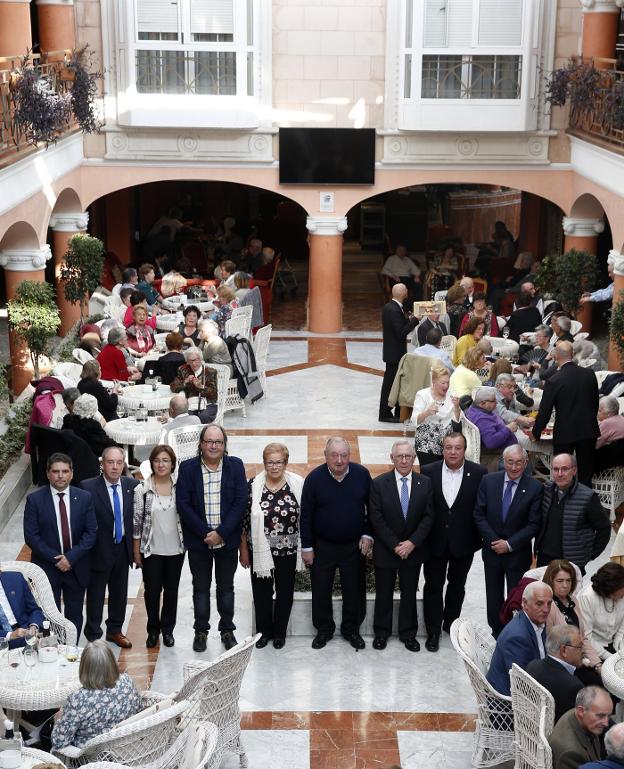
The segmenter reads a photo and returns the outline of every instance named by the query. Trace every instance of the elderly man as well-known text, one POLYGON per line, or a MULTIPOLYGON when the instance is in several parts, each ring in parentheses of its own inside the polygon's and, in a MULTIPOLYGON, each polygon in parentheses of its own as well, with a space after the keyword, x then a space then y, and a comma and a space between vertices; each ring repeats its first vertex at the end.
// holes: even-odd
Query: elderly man
POLYGON ((42 628, 44 617, 34 598, 29 586, 22 574, 18 572, 1 570, 0 575, 0 638, 6 639, 12 648, 24 645, 26 636, 42 628))
POLYGON ((582 663, 583 638, 578 628, 573 625, 562 624, 551 627, 548 633, 545 646, 546 655, 543 659, 531 661, 525 669, 532 677, 552 694, 555 702, 555 723, 569 710, 574 708, 577 694, 583 688, 583 684, 579 678, 575 676, 576 669, 580 667, 582 663))
POLYGON ((544 324, 540 324, 535 329, 535 347, 529 350, 521 356, 521 362, 522 366, 521 370, 526 371, 535 378, 545 378, 544 373, 551 368, 550 375, 556 370, 548 356, 551 348, 551 339, 553 335, 552 329, 548 326, 544 324))
POLYGON ((608 262, 608 275, 611 282, 604 288, 595 291, 591 293, 588 292, 584 293, 580 299, 581 304, 607 301, 612 303, 614 290, 614 265, 608 262))
POLYGON ((303 562, 311 568, 312 600, 312 618, 317 634, 312 643, 312 649, 322 649, 333 636, 335 629, 332 606, 332 590, 336 569, 340 572, 342 591, 342 613, 341 634, 358 651, 366 646, 358 631, 366 610, 360 590, 364 556, 368 553, 372 542, 367 516, 371 479, 368 470, 361 465, 350 461, 350 445, 343 437, 332 437, 327 442, 324 452, 326 463, 312 470, 305 479, 302 493, 300 522, 303 562))
POLYGON ((506 325, 511 339, 519 343, 521 333, 532 332, 542 321, 542 317, 539 311, 532 303, 532 297, 529 293, 523 292, 519 296, 517 302, 517 306, 512 313, 506 325))
POLYGON ((184 394, 180 393, 171 397, 169 404, 169 421, 164 425, 159 438, 158 444, 167 444, 167 439, 170 431, 179 427, 194 426, 201 424, 201 422, 197 415, 192 415, 188 413, 188 400, 184 394))
MULTIPOLYGON (((496 412, 507 426, 514 421, 520 428, 528 428, 532 427, 534 423, 534 419, 524 416, 520 412, 520 407, 516 398, 517 386, 516 380, 512 374, 503 373, 498 375, 495 382, 497 403, 496 412)), ((529 401, 524 404, 528 406, 533 405, 533 400, 523 395, 529 401)))
POLYGON ((541 516, 542 484, 525 474, 528 458, 527 452, 519 445, 507 447, 503 452, 504 471, 486 475, 481 481, 474 513, 476 524, 482 539, 482 552, 485 574, 488 623, 496 638, 502 629, 499 613, 505 597, 504 585, 506 581, 507 593, 514 588, 530 566, 532 558, 531 541, 540 528, 541 516))
POLYGON ((525 587, 522 598, 522 608, 503 629, 498 638, 486 678, 495 690, 506 696, 510 696, 510 681, 509 672, 513 662, 525 669, 532 660, 544 659, 546 652, 545 648, 546 636, 546 622, 552 605, 553 597, 551 588, 543 582, 535 581, 525 587))
POLYGON ((408 252, 405 245, 397 245, 395 254, 388 257, 382 267, 381 274, 387 276, 395 283, 405 283, 411 293, 416 299, 416 294, 421 294, 420 277, 421 272, 420 268, 413 260, 408 257, 408 252))
POLYGON ((565 453, 555 456, 552 462, 552 472, 554 480, 546 482, 543 495, 541 529, 535 540, 538 566, 546 566, 554 559, 566 559, 577 565, 584 575, 587 563, 600 555, 608 544, 611 532, 609 516, 602 506, 598 497, 594 491, 577 480, 577 463, 572 455, 565 453))
POLYGON ((373 647, 378 650, 386 649, 387 639, 392 635, 393 603, 394 589, 398 574, 400 589, 398 629, 399 638, 410 652, 419 652, 420 645, 417 639, 418 623, 416 597, 421 566, 426 557, 427 550, 426 542, 433 523, 433 511, 431 505, 431 484, 428 478, 412 471, 415 455, 413 444, 405 440, 398 440, 393 444, 390 456, 395 470, 380 475, 371 483, 369 509, 369 519, 376 538, 374 553, 376 592, 374 618, 374 638, 373 647))
POLYGON ((463 304, 466 310, 471 310, 473 306, 474 283, 472 278, 466 276, 461 278, 459 285, 463 288, 465 292, 465 296, 463 304))
POLYGON ((466 410, 466 417, 479 429, 482 446, 489 450, 504 448, 519 443, 515 433, 518 429, 518 423, 513 421, 506 425, 496 411, 497 407, 496 389, 491 387, 478 387, 473 397, 473 404, 466 410))
POLYGON ((600 398, 597 415, 600 434, 596 442, 597 449, 624 438, 624 415, 619 415, 619 404, 618 399, 612 396, 604 396, 600 398))
POLYGON ((600 738, 608 727, 613 707, 610 695, 602 687, 589 686, 580 690, 577 695, 575 707, 563 715, 555 725, 549 739, 552 751, 553 765, 557 769, 576 769, 588 762, 596 762, 605 757, 600 738))
POLYGON ((170 386, 172 392, 176 393, 183 392, 187 398, 200 396, 202 401, 200 408, 205 408, 205 404, 216 404, 218 394, 217 389, 217 374, 214 368, 204 365, 202 353, 198 348, 192 347, 184 352, 185 362, 178 370, 178 374, 170 386))
POLYGON ((604 740, 604 747, 607 757, 601 761, 585 763, 579 769, 624 769, 624 723, 618 723, 613 726, 605 733, 604 740))
POLYGON ((437 328, 430 328, 426 336, 424 345, 415 348, 413 353, 417 355, 439 359, 448 370, 452 373, 454 369, 451 359, 447 352, 441 348, 441 343, 443 334, 441 330, 437 328))
POLYGON ((551 346, 555 345, 559 342, 565 341, 572 342, 574 338, 570 332, 571 326, 571 319, 564 315, 559 315, 551 319, 551 325, 554 335, 552 340, 551 338, 551 346))
POLYGON ((557 364, 558 370, 546 383, 536 419, 530 435, 531 440, 539 440, 541 433, 546 426, 554 409, 556 413, 553 434, 553 455, 575 453, 579 470, 578 475, 579 481, 587 486, 591 486, 592 481, 596 440, 600 434, 596 417, 598 409, 598 386, 594 372, 578 366, 573 360, 573 351, 571 342, 559 342, 550 354, 557 364))
POLYGON ((440 331, 442 336, 448 335, 448 330, 446 325, 440 321, 440 314, 435 304, 431 304, 426 306, 425 318, 421 320, 416 330, 418 345, 422 347, 425 343, 427 334, 431 330, 436 329, 440 331))

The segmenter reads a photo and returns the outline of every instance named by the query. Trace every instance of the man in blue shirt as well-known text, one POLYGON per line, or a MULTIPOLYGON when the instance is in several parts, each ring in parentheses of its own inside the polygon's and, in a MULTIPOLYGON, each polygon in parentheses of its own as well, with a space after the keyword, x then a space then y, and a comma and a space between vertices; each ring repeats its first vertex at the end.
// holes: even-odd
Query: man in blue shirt
POLYGON ((608 301, 612 303, 614 291, 614 266, 609 263, 608 266, 608 275, 612 282, 604 288, 599 289, 591 293, 585 293, 579 300, 581 304, 589 302, 599 302, 608 301))
POLYGON ((431 328, 427 333, 425 339, 425 344, 414 349, 413 354, 436 358, 440 360, 447 369, 452 373, 454 369, 451 359, 446 351, 441 349, 442 331, 438 328, 431 328))

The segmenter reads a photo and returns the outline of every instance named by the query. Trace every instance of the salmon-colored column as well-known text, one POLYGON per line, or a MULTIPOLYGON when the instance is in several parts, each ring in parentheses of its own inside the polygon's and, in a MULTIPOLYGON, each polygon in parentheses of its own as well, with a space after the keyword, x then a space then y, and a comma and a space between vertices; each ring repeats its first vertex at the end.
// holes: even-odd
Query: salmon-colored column
MULTIPOLYGON (((44 268, 46 262, 51 256, 51 251, 47 244, 39 249, 7 249, 0 252, 0 264, 5 270, 5 282, 7 299, 15 298, 18 285, 25 280, 45 282, 45 276, 44 268)), ((16 339, 14 333, 9 333, 9 340, 12 374, 12 391, 17 396, 29 383, 34 375, 28 349, 24 344, 16 339)))
MULTIPOLYGON (((602 218, 563 217, 564 241, 564 253, 572 249, 583 250, 595 255, 597 251, 597 237, 604 229, 604 222, 602 218)), ((577 313, 576 319, 580 321, 584 332, 591 333, 592 323, 592 303, 582 304, 577 313)))
POLYGON ((80 318, 80 305, 76 303, 70 303, 65 299, 63 282, 60 277, 60 272, 64 262, 64 257, 67 250, 69 240, 75 235, 86 230, 89 217, 88 213, 78 212, 80 213, 64 213, 52 214, 49 225, 52 230, 52 251, 54 260, 55 283, 57 303, 60 311, 61 323, 59 334, 64 337, 72 327, 80 318))
MULTIPOLYGON (((583 6, 582 53, 583 58, 603 58, 614 59, 618 28, 619 8, 614 0, 582 0, 583 6)), ((610 66, 599 62, 594 62, 598 68, 610 66)))
MULTIPOLYGON (((615 250, 611 250, 608 257, 609 264, 613 266, 614 274, 614 282, 613 307, 622 302, 621 293, 624 289, 624 254, 615 250)), ((608 370, 613 371, 620 371, 624 370, 624 366, 620 356, 619 351, 612 340, 609 344, 608 363, 608 370)))
MULTIPOLYGON (((32 47, 30 13, 30 0, 0 0, 0 57, 23 57, 32 47)), ((9 64, 0 65, 0 69, 9 67, 9 64)))
POLYGON ((36 0, 39 30, 39 40, 41 52, 61 51, 75 48, 76 44, 75 35, 75 28, 74 5, 73 0, 36 0))
POLYGON ((343 233, 347 227, 346 217, 307 217, 307 228, 310 233, 309 243, 310 249, 308 303, 308 330, 317 333, 336 333, 342 330, 342 257, 343 233))

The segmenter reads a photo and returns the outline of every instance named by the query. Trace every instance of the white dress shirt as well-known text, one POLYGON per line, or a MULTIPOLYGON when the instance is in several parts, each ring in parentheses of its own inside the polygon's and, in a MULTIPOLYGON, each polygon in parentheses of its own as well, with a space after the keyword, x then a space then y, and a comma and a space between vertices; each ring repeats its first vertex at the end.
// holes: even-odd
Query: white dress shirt
POLYGON ((421 270, 410 257, 401 257, 395 254, 389 257, 388 257, 381 270, 381 274, 400 277, 405 276, 410 276, 419 277, 421 270))
POLYGON ((406 485, 408 492, 408 501, 411 495, 412 474, 411 470, 407 476, 402 476, 395 468, 395 481, 397 485, 399 500, 401 499, 401 490, 404 484, 403 485, 402 479, 406 477, 407 481, 406 485))
MULTIPOLYGON (((513 482, 514 484, 511 491, 511 499, 513 502, 521 478, 518 478, 513 482)), ((507 488, 507 482, 511 480, 505 471, 503 487, 503 497, 507 488)))
POLYGON ((546 626, 545 624, 539 625, 533 623, 525 612, 525 614, 531 625, 535 633, 541 659, 544 659, 546 655, 543 640, 542 634, 546 626))
MULTIPOLYGON (((110 506, 113 511, 113 522, 114 524, 114 514, 113 493, 112 486, 117 484, 117 493, 119 500, 122 516, 121 514, 122 536, 126 535, 125 534, 124 518, 123 511, 124 513, 123 491, 121 483, 121 478, 116 484, 112 484, 104 477, 105 484, 109 495, 110 506)), ((113 525, 113 540, 115 536, 115 529, 113 525)))
POLYGON ((464 464, 456 470, 450 469, 444 461, 442 467, 442 489, 444 497, 448 507, 451 508, 455 501, 459 491, 463 478, 464 464))
MULTIPOLYGON (((50 489, 55 510, 59 541, 62 551, 63 541, 59 503, 59 492, 54 487, 50 485, 50 489)), ((71 523, 71 515, 70 488, 69 486, 62 492, 66 510, 68 522, 70 543, 70 547, 72 546, 71 523)))

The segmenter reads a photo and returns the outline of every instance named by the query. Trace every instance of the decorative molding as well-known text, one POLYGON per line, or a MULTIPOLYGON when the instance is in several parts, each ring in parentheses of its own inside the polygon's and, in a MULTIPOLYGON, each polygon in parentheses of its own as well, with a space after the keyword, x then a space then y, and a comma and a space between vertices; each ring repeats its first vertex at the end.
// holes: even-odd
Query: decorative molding
POLYGON ((600 187, 608 190, 624 198, 624 157, 614 152, 594 144, 590 141, 573 136, 568 136, 570 142, 571 152, 570 158, 572 169, 581 176, 595 183, 600 187))
POLYGON ((44 268, 46 263, 52 256, 50 245, 46 244, 39 249, 7 249, 0 251, 0 266, 4 267, 6 270, 18 272, 36 271, 44 268))
POLYGON ((562 224, 564 233, 569 236, 578 237, 595 237, 604 231, 605 225, 602 218, 590 218, 570 217, 564 216, 562 224))
POLYGON ((54 231, 59 232, 78 232, 86 230, 89 222, 89 216, 88 212, 64 213, 56 213, 51 215, 48 226, 54 231))
POLYGON ((619 8, 624 7, 624 0, 581 0, 582 9, 584 13, 617 13, 619 8))
POLYGON ((36 0, 36 5, 39 6, 52 5, 59 6, 74 7, 74 0, 36 0))
POLYGON ((308 216, 306 223, 306 227, 311 234, 323 236, 340 236, 347 228, 347 217, 312 217, 308 216))
POLYGON ((612 265, 614 269, 614 274, 621 277, 624 277, 624 255, 618 251, 613 248, 609 253, 607 260, 608 264, 612 265))

